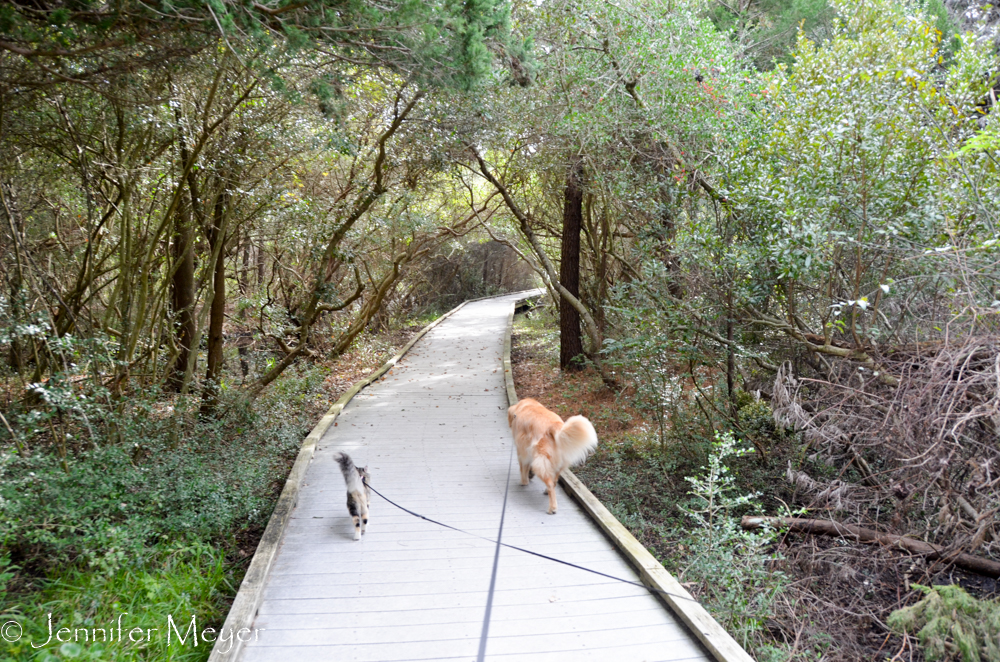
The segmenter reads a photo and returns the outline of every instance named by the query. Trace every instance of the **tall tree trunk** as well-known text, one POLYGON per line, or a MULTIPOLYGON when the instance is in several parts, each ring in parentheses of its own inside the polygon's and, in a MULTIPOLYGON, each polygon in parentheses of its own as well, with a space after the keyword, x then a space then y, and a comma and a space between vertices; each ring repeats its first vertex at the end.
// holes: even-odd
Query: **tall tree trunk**
MULTIPOLYGON (((8 281, 10 292, 11 317, 14 324, 21 324, 24 310, 22 289, 24 284, 24 268, 18 236, 22 236, 23 229, 19 215, 15 216, 12 209, 14 205, 13 186, 10 186, 10 201, 0 187, 0 200, 2 200, 2 209, 11 233, 12 246, 16 262, 16 268, 8 281)), ((22 374, 26 366, 22 344, 16 335, 10 340, 9 359, 9 364, 13 370, 22 374)))
POLYGON ((529 217, 519 206, 508 189, 491 170, 483 158, 473 146, 468 147, 476 160, 481 174, 500 192, 506 206, 517 220, 521 233, 531 246, 541 268, 537 271, 542 277, 550 292, 558 292, 560 296, 576 309, 579 314, 591 348, 589 356, 601 374, 602 380, 608 387, 614 389, 619 388, 616 381, 601 360, 599 353, 603 344, 601 332, 588 308, 559 281, 553 264, 532 228, 529 217))
MULTIPOLYGON (((583 217, 583 192, 582 188, 583 170, 582 163, 577 160, 572 163, 568 169, 564 200, 564 212, 561 249, 560 281, 569 293, 578 298, 580 277, 580 236, 583 217)), ((582 370, 582 363, 577 359, 583 352, 579 312, 564 298, 560 310, 560 367, 564 370, 582 370)))
POLYGON ((238 283, 241 295, 245 296, 248 290, 249 284, 250 256, 250 232, 248 227, 242 238, 242 252, 241 267, 238 273, 238 283))
MULTIPOLYGON (((171 286, 172 306, 175 317, 174 323, 178 353, 166 387, 177 392, 184 392, 187 386, 186 381, 192 372, 188 370, 196 328, 195 309, 196 300, 194 270, 194 230, 192 211, 197 214, 199 220, 203 220, 196 179, 190 165, 191 158, 183 132, 179 132, 178 139, 180 150, 180 169, 182 178, 185 174, 189 196, 187 202, 183 198, 184 183, 179 183, 174 224, 173 250, 175 265, 171 286)), ((175 114, 179 126, 181 122, 180 109, 176 109, 175 114)))
POLYGON ((263 248, 263 237, 261 234, 258 238, 258 242, 255 247, 256 267, 256 277, 257 275, 256 285, 259 289, 264 286, 265 274, 265 256, 263 248))
POLYGON ((194 231, 190 215, 190 207, 182 204, 176 217, 173 244, 173 254, 175 265, 171 286, 172 309, 175 315, 174 326, 179 353, 173 365, 173 369, 167 385, 170 390, 181 391, 184 385, 184 378, 190 357, 192 341, 196 331, 194 309, 195 302, 194 253, 194 231))
POLYGON ((209 328, 207 343, 207 365, 201 412, 203 416, 213 415, 218 404, 219 382, 223 360, 223 327, 226 303, 225 275, 225 264, 226 252, 225 247, 226 233, 224 223, 225 208, 228 201, 227 191, 222 190, 217 197, 213 216, 213 224, 209 234, 209 242, 212 254, 216 256, 213 271, 213 296, 210 309, 209 328))
POLYGON ((729 400, 731 412, 735 418, 738 414, 736 396, 735 391, 735 376, 736 372, 734 344, 734 316, 735 312, 733 306, 732 286, 730 285, 727 297, 726 338, 728 342, 726 346, 727 358, 727 370, 726 374, 727 382, 727 396, 729 400))

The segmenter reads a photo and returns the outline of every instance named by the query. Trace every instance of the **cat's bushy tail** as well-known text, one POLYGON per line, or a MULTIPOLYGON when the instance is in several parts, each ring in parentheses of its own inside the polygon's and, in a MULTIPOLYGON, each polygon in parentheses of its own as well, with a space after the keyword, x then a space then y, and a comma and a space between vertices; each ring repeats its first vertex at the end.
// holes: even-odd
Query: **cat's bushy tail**
POLYGON ((350 456, 343 452, 339 452, 334 455, 334 458, 339 465, 349 492, 357 492, 363 489, 361 477, 353 461, 350 456))

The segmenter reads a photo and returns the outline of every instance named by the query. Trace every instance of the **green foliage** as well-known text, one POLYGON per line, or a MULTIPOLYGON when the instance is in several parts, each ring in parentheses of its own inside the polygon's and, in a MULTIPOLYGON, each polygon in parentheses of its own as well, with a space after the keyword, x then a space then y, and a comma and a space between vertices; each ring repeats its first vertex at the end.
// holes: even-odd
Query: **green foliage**
POLYGON ((736 511, 755 504, 755 500, 760 494, 739 495, 733 496, 736 491, 736 479, 731 473, 726 461, 728 457, 738 458, 754 453, 754 448, 744 446, 729 432, 716 434, 716 439, 708 456, 709 465, 701 467, 704 473, 700 476, 684 478, 692 487, 690 494, 693 496, 693 504, 683 510, 687 513, 709 537, 731 520, 736 511))
POLYGON ((750 401, 740 406, 737 412, 737 418, 741 432, 750 440, 761 447, 766 448, 783 439, 785 435, 785 429, 775 423, 772 407, 764 400, 754 400, 751 396, 750 401))
POLYGON ((8 655, 3 659, 47 662, 63 658, 111 662, 141 660, 152 662, 205 660, 211 648, 211 642, 200 641, 196 647, 186 631, 194 616, 200 633, 207 627, 213 627, 217 633, 228 607, 225 597, 235 589, 231 572, 219 551, 201 543, 165 542, 157 546, 156 553, 139 563, 104 574, 70 568, 61 570, 43 582, 39 591, 29 594, 30 600, 12 600, 0 604, 3 621, 15 621, 20 627, 21 637, 15 641, 5 641, 2 650, 8 655), (166 635, 172 621, 186 641, 181 644, 172 629, 169 646, 166 635), (54 637, 60 628, 69 628, 71 633, 59 635, 63 644, 54 637), (118 639, 117 628, 122 625, 122 641, 118 639))
POLYGON ((923 592, 925 597, 915 604, 895 611, 890 616, 887 623, 895 632, 916 634, 926 659, 932 662, 939 660, 960 660, 964 662, 976 662, 1000 659, 1000 603, 994 600, 978 600, 956 585, 927 587, 913 584, 911 586, 923 592))
MULTIPOLYGON (((224 416, 217 420, 197 420, 198 401, 181 399, 166 411, 156 402, 157 392, 149 392, 150 399, 135 398, 125 407, 92 404, 92 419, 104 423, 93 430, 88 444, 73 453, 50 453, 37 449, 24 456, 5 453, 0 488, 0 536, 4 550, 35 570, 49 571, 66 564, 83 564, 97 573, 108 573, 139 563, 164 540, 215 541, 219 533, 262 525, 269 515, 271 484, 299 443, 304 426, 294 411, 301 398, 315 387, 317 376, 288 380, 252 412, 235 392, 224 392, 224 416)), ((38 408, 20 417, 35 420, 38 408)))
MULTIPOLYGON (((431 84, 473 89, 488 73, 494 56, 490 49, 503 50, 509 34, 509 4, 495 0, 416 2, 401 0, 374 4, 360 0, 309 0, 305 2, 283 2, 279 8, 231 0, 176 0, 151 7, 145 3, 129 0, 112 7, 87 3, 31 9, 6 6, 0 9, 0 30, 14 52, 58 56, 83 62, 94 56, 135 68, 150 65, 144 56, 157 47, 161 57, 183 59, 195 51, 213 46, 220 40, 247 63, 270 51, 288 60, 331 49, 352 62, 396 71, 431 84)), ((265 72, 269 66, 257 63, 260 72, 265 72)))
MULTIPOLYGON (((768 126, 764 132, 750 134, 733 160, 733 198, 740 225, 726 257, 732 273, 747 275, 736 284, 743 299, 781 319, 797 315, 810 327, 857 342, 863 337, 874 343, 899 330, 899 321, 912 322, 905 311, 892 323, 883 311, 897 311, 895 300, 935 286, 950 287, 951 283, 936 280, 950 251, 977 248, 996 235, 995 201, 1000 193, 995 166, 984 154, 963 162, 947 158, 978 130, 976 105, 986 92, 984 72, 994 69, 995 57, 984 47, 966 38, 943 76, 938 31, 922 19, 885 0, 849 0, 836 5, 843 18, 833 24, 831 39, 817 44, 800 34, 793 68, 779 67, 766 90, 768 126)), ((971 306, 990 306, 990 287, 974 287, 963 292, 971 306)), ((988 271, 997 250, 971 258, 988 271)), ((933 314, 911 306, 909 314, 933 314)))
POLYGON ((631 530, 658 537, 668 537, 670 531, 656 520, 674 518, 674 504, 671 494, 670 476, 662 471, 661 457, 633 441, 605 451, 601 463, 606 472, 596 479, 602 492, 609 496, 604 501, 617 519, 631 530))
MULTIPOLYGON (((322 370, 293 371, 251 409, 239 393, 224 390, 219 419, 199 419, 197 399, 176 399, 167 407, 155 389, 131 400, 87 403, 94 429, 81 446, 70 441, 65 456, 44 447, 38 434, 25 438, 31 451, 22 456, 7 452, 1 455, 0 510, 0 611, 23 628, 23 637, 4 646, 9 659, 51 660, 55 657, 95 660, 203 660, 212 643, 167 644, 168 615, 183 635, 193 615, 201 629, 220 626, 244 568, 224 560, 235 533, 262 528, 270 514, 275 480, 283 477, 305 431, 304 405, 324 378, 322 370), (111 628, 122 613, 127 628, 158 629, 150 638, 125 643, 79 638, 46 644, 49 612, 55 628, 111 628)), ((52 396, 51 380, 46 386, 48 408, 64 401, 52 396)), ((30 412, 14 417, 23 426, 30 412)))
MULTIPOLYGON (((690 323, 674 310, 658 308, 649 290, 658 285, 666 288, 657 264, 653 262, 647 274, 654 283, 646 288, 624 285, 612 293, 614 304, 607 310, 614 321, 621 337, 605 340, 604 353, 608 364, 635 388, 632 402, 654 420, 665 468, 681 471, 697 468, 704 461, 714 433, 712 421, 707 421, 693 398, 706 396, 711 398, 724 392, 715 385, 706 386, 708 393, 699 393, 692 385, 692 379, 688 371, 694 366, 712 364, 717 357, 698 344, 696 336, 689 333, 690 323)), ((714 418, 715 411, 711 405, 706 405, 714 418)))
POLYGON ((951 54, 960 47, 960 43, 956 35, 957 27, 948 12, 947 8, 942 0, 926 0, 923 4, 923 9, 928 19, 933 21, 935 28, 939 31, 942 48, 946 53, 951 54))
POLYGON ((8 588, 8 583, 15 575, 16 567, 11 567, 11 561, 8 554, 4 554, 0 556, 0 604, 2 604, 6 597, 8 588))
POLYGON ((633 335, 625 340, 608 340, 603 351, 610 356, 608 364, 626 370, 637 386, 634 402, 639 409, 652 415, 657 425, 659 445, 662 451, 666 449, 671 414, 676 413, 683 395, 681 387, 683 376, 676 374, 671 348, 673 344, 669 336, 653 332, 633 335))
POLYGON ((720 31, 730 34, 762 71, 771 68, 777 62, 788 64, 791 60, 790 51, 794 45, 796 33, 800 30, 809 36, 825 34, 829 29, 835 14, 828 0, 758 0, 746 3, 711 3, 708 8, 708 15, 720 31))
POLYGON ((723 626, 743 646, 751 650, 763 642, 766 621, 772 613, 774 604, 787 582, 783 574, 770 568, 770 561, 775 557, 766 550, 775 540, 775 531, 745 531, 739 525, 737 515, 749 508, 758 508, 756 500, 759 494, 741 494, 727 461, 755 452, 744 446, 729 432, 717 435, 702 475, 685 478, 691 486, 691 501, 684 509, 696 526, 684 531, 683 544, 687 551, 682 575, 684 579, 698 583, 700 587, 699 599, 723 626))

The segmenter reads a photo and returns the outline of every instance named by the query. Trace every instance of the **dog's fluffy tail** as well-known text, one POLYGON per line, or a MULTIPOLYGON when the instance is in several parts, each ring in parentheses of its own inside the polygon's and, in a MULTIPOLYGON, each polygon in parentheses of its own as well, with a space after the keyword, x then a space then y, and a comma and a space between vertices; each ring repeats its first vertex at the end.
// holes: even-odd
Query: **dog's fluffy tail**
POLYGON ((555 436, 560 453, 566 466, 573 466, 585 460, 588 454, 596 448, 598 441, 595 429, 587 418, 577 415, 567 419, 555 436))
POLYGON ((357 492, 363 489, 361 478, 352 459, 345 453, 339 452, 334 455, 334 458, 339 465, 349 492, 357 492))

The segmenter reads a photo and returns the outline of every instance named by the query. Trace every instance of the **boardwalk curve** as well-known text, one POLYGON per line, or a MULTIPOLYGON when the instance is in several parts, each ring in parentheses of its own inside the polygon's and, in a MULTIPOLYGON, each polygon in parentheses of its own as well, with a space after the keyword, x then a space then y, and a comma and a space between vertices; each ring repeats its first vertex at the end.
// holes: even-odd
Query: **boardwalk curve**
MULTIPOLYGON (((509 313, 518 294, 468 303, 425 336, 378 381, 354 397, 317 441, 266 567, 258 570, 260 593, 241 616, 232 612, 225 627, 241 628, 242 648, 227 655, 218 642, 212 659, 249 661, 475 660, 494 551, 492 543, 417 519, 374 496, 369 530, 362 542, 355 542, 344 500, 344 484, 332 455, 340 450, 349 453, 359 465, 368 464, 373 486, 388 497, 417 512, 487 538, 495 537, 511 454, 511 441, 506 422, 508 391, 502 358, 509 313)), ((693 635, 647 591, 508 549, 502 549, 487 654, 489 660, 707 660, 710 656, 693 635)), ((538 480, 525 488, 515 483, 510 488, 503 541, 626 579, 638 578, 587 514, 568 495, 560 495, 560 514, 551 517, 538 480)))

